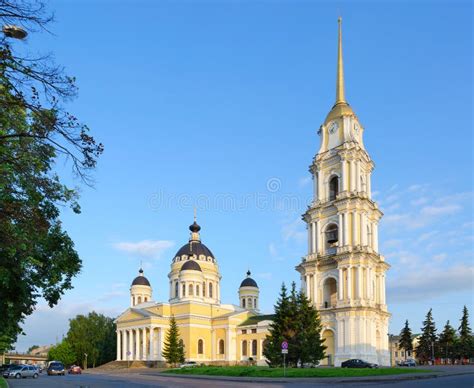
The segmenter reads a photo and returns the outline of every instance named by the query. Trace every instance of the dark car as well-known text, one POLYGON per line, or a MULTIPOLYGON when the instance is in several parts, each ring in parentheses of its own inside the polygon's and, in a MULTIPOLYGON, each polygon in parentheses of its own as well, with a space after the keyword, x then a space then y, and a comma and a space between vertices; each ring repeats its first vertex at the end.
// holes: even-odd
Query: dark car
POLYGON ((11 367, 15 366, 15 364, 4 364, 0 366, 0 373, 4 374, 2 373, 4 372, 11 367))
POLYGON ((360 359, 351 359, 341 363, 341 367, 346 368, 376 368, 379 366, 378 365, 373 363, 369 363, 360 359))
POLYGON ((68 373, 71 374, 81 374, 82 372, 82 371, 81 367, 76 365, 73 365, 69 368, 68 373))
POLYGON ((51 362, 49 366, 48 365, 47 374, 50 375, 65 375, 65 368, 63 363, 59 362, 51 362))

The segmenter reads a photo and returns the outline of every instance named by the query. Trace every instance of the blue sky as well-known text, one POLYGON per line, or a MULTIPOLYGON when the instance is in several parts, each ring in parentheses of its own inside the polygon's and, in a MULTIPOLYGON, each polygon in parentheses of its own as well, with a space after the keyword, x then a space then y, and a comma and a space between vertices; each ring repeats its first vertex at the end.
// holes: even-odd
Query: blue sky
MULTIPOLYGON (((306 251, 306 231, 300 217, 312 197, 308 167, 320 144, 316 132, 335 100, 337 17, 342 13, 347 98, 365 127, 365 144, 376 165, 372 180, 374 195, 385 214, 380 227, 380 249, 392 266, 387 279, 387 298, 392 315, 390 331, 397 334, 406 318, 416 333, 431 306, 439 329, 449 318, 457 327, 463 305, 473 308, 472 109, 472 5, 467 2, 318 2, 272 1, 252 2, 52 1, 50 6, 57 14, 52 36, 45 33, 30 36, 22 48, 37 52, 52 52, 68 73, 77 77, 80 94, 67 107, 92 128, 92 134, 106 146, 98 165, 93 189, 81 185, 82 215, 63 212, 64 226, 75 242, 85 265, 73 288, 52 311, 43 302, 25 324, 26 335, 19 340, 17 350, 24 350, 33 344, 50 344, 67 332, 67 319, 93 309, 114 316, 129 306, 128 288, 142 261, 157 301, 168 300, 168 270, 173 255, 186 240, 196 204, 202 239, 218 259, 222 276, 222 301, 237 304, 237 288, 249 267, 260 287, 262 312, 271 312, 282 281, 299 281, 295 268, 306 251)), ((61 164, 57 167, 68 174, 70 166, 61 164)))

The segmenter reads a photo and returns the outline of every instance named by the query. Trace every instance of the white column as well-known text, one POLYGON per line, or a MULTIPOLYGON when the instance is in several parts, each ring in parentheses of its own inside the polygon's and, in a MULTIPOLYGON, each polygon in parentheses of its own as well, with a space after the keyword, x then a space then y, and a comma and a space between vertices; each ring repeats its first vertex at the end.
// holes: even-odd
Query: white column
POLYGON ((324 199, 323 188, 323 173, 320 171, 318 171, 317 176, 317 181, 318 195, 318 199, 322 201, 324 199))
POLYGON ((355 162, 356 161, 352 160, 350 162, 350 191, 355 191, 356 185, 355 162))
POLYGON ((312 253, 317 253, 317 246, 316 237, 317 233, 316 228, 316 222, 312 222, 312 229, 311 227, 312 235, 312 253))
POLYGON ((149 355, 148 359, 151 360, 156 360, 155 354, 154 331, 154 327, 152 326, 150 326, 149 333, 150 331, 149 338, 149 355))
POLYGON ((143 360, 147 360, 147 338, 146 327, 145 327, 141 329, 142 331, 142 355, 141 359, 143 360))
POLYGON ((317 308, 319 301, 318 302, 318 297, 317 293, 318 291, 317 284, 317 277, 315 272, 313 275, 313 300, 314 306, 316 306, 317 308))
POLYGON ((378 252, 378 224, 374 222, 373 225, 372 233, 373 247, 374 251, 378 252))
POLYGON ((337 321, 337 348, 335 352, 337 354, 345 351, 345 341, 344 334, 345 330, 344 323, 345 323, 343 318, 339 318, 341 319, 337 321))
POLYGON ((311 296, 310 293, 310 276, 308 275, 305 276, 306 293, 306 296, 309 300, 311 296))
POLYGON ((339 300, 343 300, 344 295, 343 293, 343 289, 344 277, 343 268, 339 268, 338 271, 339 274, 338 279, 338 298, 339 300))
POLYGON ((135 355, 134 359, 137 360, 141 359, 140 358, 140 346, 139 348, 140 340, 140 330, 141 329, 137 328, 133 331, 135 331, 135 355))
POLYGON ((341 162, 341 176, 342 190, 339 191, 347 191, 347 164, 348 164, 346 160, 342 159, 341 162))
POLYGON ((322 249, 321 248, 321 236, 320 225, 320 221, 316 221, 316 253, 320 253, 322 249))
POLYGON ((225 357, 226 361, 230 361, 230 347, 231 337, 231 333, 229 328, 228 328, 224 331, 226 331, 225 348, 225 357))
POLYGON ((361 241, 362 239, 361 243, 363 246, 367 246, 367 215, 364 213, 362 213, 361 216, 361 241))
POLYGON ((359 264, 356 268, 356 289, 357 297, 358 299, 362 299, 362 269, 360 265, 359 264))
POLYGON ((381 275, 381 304, 386 304, 385 286, 385 274, 381 275))
POLYGON ((313 196, 314 200, 318 200, 318 184, 317 173, 315 173, 312 175, 313 181, 313 196))
POLYGON ((347 268, 347 296, 348 300, 351 300, 352 298, 352 267, 350 266, 348 267, 347 268))
POLYGON ((371 286, 370 273, 370 267, 366 266, 368 267, 365 267, 366 277, 366 297, 369 301, 371 299, 370 286, 371 286))
POLYGON ((311 245, 312 235, 311 231, 312 227, 312 223, 310 222, 308 222, 307 225, 307 229, 308 237, 307 235, 308 241, 308 255, 310 255, 312 251, 312 243, 311 245))
POLYGON ((369 171, 366 176, 366 181, 367 181, 366 185, 368 198, 371 199, 371 174, 369 171))
POLYGON ((344 245, 345 246, 349 245, 349 214, 350 213, 346 212, 343 214, 344 224, 344 229, 343 233, 344 245))
POLYGON ((357 214, 354 210, 354 212, 352 212, 352 240, 351 242, 352 246, 356 246, 357 244, 357 214))
POLYGON ((356 165, 356 186, 357 192, 360 192, 361 190, 361 181, 360 177, 361 175, 360 160, 357 160, 356 165))
POLYGON ((133 329, 129 329, 128 332, 128 347, 127 351, 128 353, 127 360, 133 360, 134 351, 133 342, 133 329))
POLYGON ((121 357, 122 352, 121 349, 122 346, 121 341, 121 330, 117 329, 116 333, 117 335, 117 351, 116 349, 117 356, 117 361, 121 361, 122 358, 121 357))
POLYGON ((339 219, 338 226, 338 246, 343 246, 343 227, 344 229, 343 220, 343 215, 341 212, 338 216, 338 221, 339 219))
POLYGON ((157 356, 158 360, 163 360, 163 354, 164 336, 164 329, 160 327, 157 333, 156 347, 158 350, 158 354, 157 356))

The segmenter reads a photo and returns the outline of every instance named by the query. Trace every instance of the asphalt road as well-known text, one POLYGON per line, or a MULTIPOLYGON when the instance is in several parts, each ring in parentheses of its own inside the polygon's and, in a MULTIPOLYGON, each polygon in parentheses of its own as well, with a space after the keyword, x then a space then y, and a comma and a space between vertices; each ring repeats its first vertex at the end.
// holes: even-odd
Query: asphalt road
POLYGON ((155 387, 197 388, 240 387, 260 387, 264 388, 295 387, 301 388, 318 387, 365 387, 410 388, 440 387, 472 388, 474 384, 474 374, 442 377, 429 379, 388 382, 375 382, 368 383, 348 382, 343 384, 327 383, 302 382, 280 383, 259 383, 181 378, 151 375, 133 374, 125 374, 118 376, 100 374, 84 374, 80 375, 52 376, 42 375, 36 380, 30 378, 21 380, 9 379, 8 382, 11 388, 20 387, 26 387, 30 388, 41 387, 53 388, 58 387, 93 388, 128 387, 132 388, 155 387))

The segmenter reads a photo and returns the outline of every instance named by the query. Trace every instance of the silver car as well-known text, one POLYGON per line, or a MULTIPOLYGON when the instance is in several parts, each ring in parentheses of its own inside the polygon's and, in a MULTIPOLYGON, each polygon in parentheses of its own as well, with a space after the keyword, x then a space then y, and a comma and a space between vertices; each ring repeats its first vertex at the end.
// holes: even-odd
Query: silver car
POLYGON ((4 372, 3 377, 8 378, 15 378, 17 379, 29 377, 38 378, 38 371, 36 367, 35 366, 27 365, 17 365, 11 367, 4 372))

